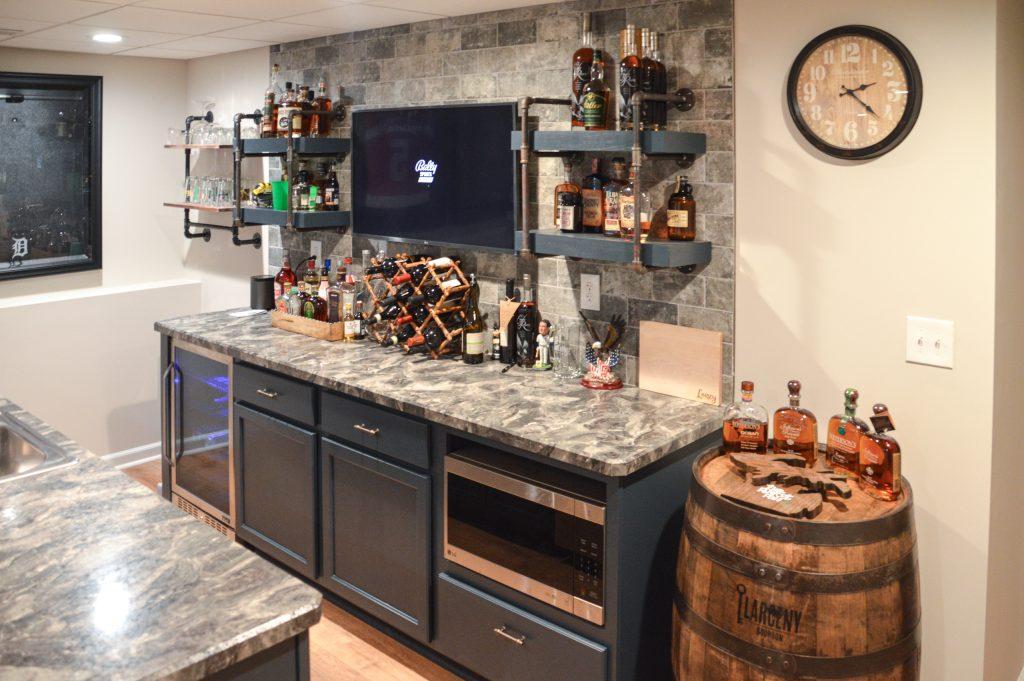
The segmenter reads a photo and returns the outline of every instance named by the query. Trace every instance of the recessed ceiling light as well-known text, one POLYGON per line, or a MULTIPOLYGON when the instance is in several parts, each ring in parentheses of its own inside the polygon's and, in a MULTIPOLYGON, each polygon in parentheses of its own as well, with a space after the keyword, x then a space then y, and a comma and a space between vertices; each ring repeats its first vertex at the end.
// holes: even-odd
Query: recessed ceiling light
POLYGON ((124 38, 120 35, 111 33, 100 33, 92 36, 92 39, 97 42, 106 43, 120 43, 124 38))

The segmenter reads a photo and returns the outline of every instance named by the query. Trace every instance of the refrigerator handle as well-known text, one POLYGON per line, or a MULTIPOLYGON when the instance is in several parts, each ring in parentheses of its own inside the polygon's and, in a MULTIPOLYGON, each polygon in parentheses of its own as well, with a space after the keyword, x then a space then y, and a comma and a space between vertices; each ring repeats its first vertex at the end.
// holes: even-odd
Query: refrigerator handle
POLYGON ((181 371, 176 362, 172 361, 171 365, 175 374, 178 379, 178 389, 174 391, 175 425, 175 440, 174 438, 175 449, 172 462, 172 465, 180 461, 183 455, 183 405, 181 371))
MULTIPOLYGON (((171 403, 171 393, 172 387, 170 379, 174 368, 173 359, 164 370, 162 379, 163 393, 163 398, 162 421, 164 425, 163 431, 166 435, 171 421, 167 416, 171 403)), ((168 464, 173 464, 173 456, 170 449, 175 445, 168 440, 167 446, 162 448, 162 456, 168 464)), ((175 433, 170 434, 175 436, 175 433)))

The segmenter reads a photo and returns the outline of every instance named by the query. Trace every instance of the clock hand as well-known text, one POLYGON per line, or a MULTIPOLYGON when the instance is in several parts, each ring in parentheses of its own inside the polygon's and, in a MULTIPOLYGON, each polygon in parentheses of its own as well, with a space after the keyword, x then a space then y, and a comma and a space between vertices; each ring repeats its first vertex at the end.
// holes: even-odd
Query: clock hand
POLYGON ((848 95, 854 99, 864 107, 867 112, 873 115, 877 118, 877 114, 870 105, 869 105, 861 99, 855 94, 855 90, 852 90, 841 85, 843 92, 841 92, 840 96, 848 95))
POLYGON ((878 81, 870 83, 864 84, 863 83, 856 88, 853 89, 852 92, 865 90, 869 87, 874 85, 878 81))

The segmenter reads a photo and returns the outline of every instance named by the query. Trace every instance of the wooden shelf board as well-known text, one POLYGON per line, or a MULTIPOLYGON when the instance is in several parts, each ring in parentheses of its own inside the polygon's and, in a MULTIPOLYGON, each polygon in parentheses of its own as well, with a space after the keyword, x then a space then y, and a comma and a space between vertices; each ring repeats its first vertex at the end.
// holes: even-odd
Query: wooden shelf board
POLYGON ((196 210, 208 212, 216 212, 220 213, 233 211, 231 206, 224 207, 200 205, 201 204, 170 202, 164 202, 163 205, 167 207, 196 210))

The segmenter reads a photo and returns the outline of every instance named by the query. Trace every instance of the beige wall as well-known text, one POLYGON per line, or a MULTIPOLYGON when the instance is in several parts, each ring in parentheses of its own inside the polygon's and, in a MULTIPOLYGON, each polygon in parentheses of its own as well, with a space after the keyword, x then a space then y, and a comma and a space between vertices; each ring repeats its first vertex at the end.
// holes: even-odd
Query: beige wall
POLYGON ((757 382, 759 400, 773 408, 783 403, 786 379, 801 378, 805 387, 805 404, 824 420, 841 409, 843 388, 860 388, 863 414, 878 400, 891 406, 904 452, 904 473, 914 485, 923 596, 924 680, 957 681, 982 678, 991 478, 995 264, 995 0, 825 2, 736 0, 737 255, 736 377, 757 382), (859 164, 830 161, 807 145, 790 124, 784 97, 786 75, 799 49, 821 31, 850 22, 873 25, 895 34, 914 52, 923 74, 923 109, 915 129, 901 146, 883 158, 859 164), (952 371, 905 363, 905 315, 919 315, 952 320, 956 323, 956 366, 952 371))
POLYGON ((1024 524, 1020 521, 1024 514, 1024 458, 1020 450, 1019 416, 1016 412, 1021 387, 1024 383, 1024 362, 1021 357, 1024 341, 1024 217, 1019 205, 1024 179, 1021 163, 1024 158, 1024 55, 1024 4, 1019 0, 999 0, 997 12, 996 67, 997 84, 996 107, 997 124, 996 179, 996 278, 995 372, 991 516, 989 547, 985 680, 1016 679, 1024 662, 1024 524))

